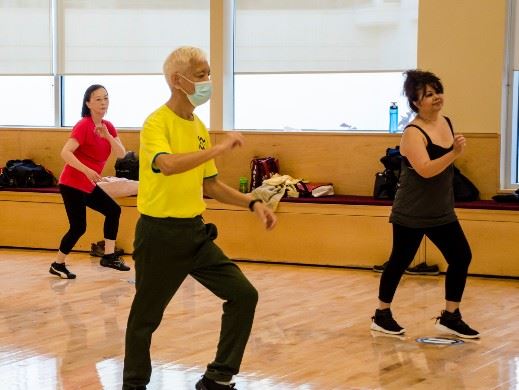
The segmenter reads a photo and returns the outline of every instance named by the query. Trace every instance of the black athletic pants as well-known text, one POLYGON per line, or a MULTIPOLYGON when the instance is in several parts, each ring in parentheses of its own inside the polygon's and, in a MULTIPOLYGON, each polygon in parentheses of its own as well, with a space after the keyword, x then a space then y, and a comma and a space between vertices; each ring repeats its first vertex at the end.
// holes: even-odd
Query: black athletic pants
POLYGON ((464 291, 468 269, 472 257, 470 248, 459 222, 455 222, 430 228, 410 228, 399 225, 393 223, 393 247, 389 261, 381 277, 379 291, 379 299, 386 303, 391 303, 400 280, 404 272, 410 265, 418 249, 424 235, 428 237, 438 248, 446 260, 448 264, 445 280, 445 299, 449 301, 460 302, 464 291))
POLYGON ((104 238, 112 240, 116 240, 119 225, 119 221, 121 210, 120 206, 108 195, 100 188, 96 186, 92 193, 87 193, 77 189, 64 185, 60 185, 60 190, 64 203, 70 226, 68 231, 63 237, 59 249, 63 253, 68 255, 79 239, 86 232, 86 208, 88 207, 99 212, 105 216, 104 229, 104 238))

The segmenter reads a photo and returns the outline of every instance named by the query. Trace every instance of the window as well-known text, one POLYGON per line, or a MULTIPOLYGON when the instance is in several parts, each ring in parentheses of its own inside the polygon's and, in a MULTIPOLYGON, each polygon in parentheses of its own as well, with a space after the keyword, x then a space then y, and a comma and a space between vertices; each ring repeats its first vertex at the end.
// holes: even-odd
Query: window
POLYGON ((191 45, 200 47, 209 54, 209 0, 145 0, 123 1, 91 0, 67 0, 62 2, 64 20, 62 61, 60 65, 63 74, 162 74, 162 64, 167 55, 176 47, 182 45, 191 45))
POLYGON ((0 97, 0 126, 54 126, 54 83, 52 75, 52 56, 51 9, 49 0, 25 0, 23 1, 3 1, 0 13, 0 75, 0 89, 2 93, 0 97))
POLYGON ((0 74, 52 74, 51 6, 49 0, 21 0, 19 1, 2 1, 0 16, 0 74))
POLYGON ((518 140, 519 124, 518 120, 519 114, 519 1, 514 0, 509 3, 508 37, 509 69, 507 77, 509 78, 507 113, 507 124, 502 139, 502 148, 504 152, 503 163, 502 187, 507 188, 516 188, 519 184, 519 147, 518 140))
MULTIPOLYGON (((110 110, 107 117, 118 127, 140 127, 147 116, 169 98, 169 90, 162 74, 163 61, 172 50, 181 45, 192 45, 202 48, 209 56, 209 10, 210 0, 141 0, 129 1, 107 0, 22 0, 3 2, 0 14, 0 76, 0 87, 4 93, 1 97, 0 126, 53 126, 57 125, 73 126, 80 117, 81 105, 85 89, 92 84, 105 84, 111 98, 110 110)), ((197 115, 209 125, 209 105, 197 109, 197 115)))
MULTIPOLYGON (((171 94, 163 75, 76 75, 76 76, 63 76, 63 126, 73 126, 80 118, 82 103, 85 90, 92 84, 102 84, 107 90, 109 95, 110 103, 106 119, 113 123, 116 128, 126 127, 131 128, 140 128, 149 114, 167 101, 171 94)), ((209 103, 197 108, 196 113, 205 124, 209 124, 209 103)))
MULTIPOLYGON (((110 107, 106 118, 113 122, 116 127, 140 127, 150 113, 168 100, 170 92, 162 74, 162 67, 164 60, 173 49, 181 45, 191 45, 201 47, 209 56, 209 0, 188 1, 184 0, 169 1, 163 0, 135 1, 129 2, 98 0, 68 0, 63 3, 64 25, 64 32, 63 60, 61 66, 64 75, 63 125, 72 126, 79 118, 84 91, 90 84, 102 84, 107 88, 110 98, 110 107)), ((197 114, 205 123, 209 124, 209 106, 197 109, 197 114)))
POLYGON ((382 130, 389 130, 389 104, 394 101, 399 104, 402 124, 408 119, 410 111, 402 94, 402 70, 416 67, 418 0, 325 0, 317 2, 308 0, 262 0, 236 0, 235 83, 235 127, 241 129, 382 130))
POLYGON ((396 101, 399 108, 400 128, 404 126, 412 116, 406 100, 401 94, 403 79, 401 72, 388 72, 384 73, 343 73, 236 75, 235 80, 235 126, 239 129, 304 130, 312 131, 325 130, 333 131, 364 130, 389 130, 389 108, 390 102, 396 101))
POLYGON ((55 125, 54 118, 55 114, 54 109, 54 78, 51 76, 0 76, 0 108, 0 126, 32 126, 51 127, 55 125))

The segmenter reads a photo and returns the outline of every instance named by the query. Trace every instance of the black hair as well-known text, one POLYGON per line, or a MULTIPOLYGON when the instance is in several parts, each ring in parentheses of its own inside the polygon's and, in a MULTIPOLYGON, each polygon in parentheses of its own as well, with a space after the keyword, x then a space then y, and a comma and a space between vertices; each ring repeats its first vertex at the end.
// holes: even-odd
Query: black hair
POLYGON ((95 84, 88 87, 85 92, 84 95, 82 106, 81 117, 87 117, 91 116, 91 112, 86 103, 89 101, 93 92, 101 88, 106 89, 103 85, 97 84, 95 84))
POLYGON ((427 86, 432 87, 436 93, 443 93, 443 86, 439 78, 431 72, 415 69, 406 71, 403 73, 406 77, 403 87, 403 91, 408 100, 409 106, 414 112, 418 112, 418 109, 413 102, 421 100, 423 97, 427 86))

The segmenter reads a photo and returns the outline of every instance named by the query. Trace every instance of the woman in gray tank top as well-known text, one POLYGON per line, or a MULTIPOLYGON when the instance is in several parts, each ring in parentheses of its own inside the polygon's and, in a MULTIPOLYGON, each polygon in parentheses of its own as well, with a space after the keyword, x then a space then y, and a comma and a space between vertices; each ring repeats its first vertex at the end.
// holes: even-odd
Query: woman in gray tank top
POLYGON ((445 308, 435 322, 439 330, 465 338, 479 338, 479 333, 467 325, 462 319, 459 308, 466 281, 468 269, 471 259, 471 250, 454 211, 453 178, 453 163, 464 151, 466 141, 462 134, 455 134, 450 119, 441 115, 443 104, 443 87, 439 78, 434 73, 417 70, 410 70, 405 73, 404 92, 411 108, 417 115, 405 129, 401 140, 400 149, 403 158, 399 185, 393 205, 390 220, 393 226, 393 246, 391 255, 381 277, 379 291, 379 306, 372 318, 371 329, 389 334, 402 334, 406 331, 393 318, 390 307, 399 282, 405 270, 411 263, 425 235, 440 249, 448 264, 445 280, 445 308))

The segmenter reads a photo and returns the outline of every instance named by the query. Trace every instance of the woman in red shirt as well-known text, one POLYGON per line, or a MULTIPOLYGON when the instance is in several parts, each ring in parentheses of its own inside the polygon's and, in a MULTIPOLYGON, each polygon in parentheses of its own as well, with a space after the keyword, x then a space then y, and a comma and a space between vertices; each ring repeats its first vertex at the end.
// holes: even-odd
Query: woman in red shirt
POLYGON ((83 100, 82 113, 82 118, 74 127, 70 137, 62 149, 61 154, 66 163, 59 180, 59 186, 69 221, 70 227, 61 241, 56 261, 52 263, 49 272, 54 275, 67 279, 73 279, 77 276, 70 272, 65 265, 65 259, 79 239, 86 232, 86 208, 88 207, 103 214, 105 218, 104 226, 105 252, 99 263, 103 266, 110 267, 122 271, 126 271, 130 269, 124 262, 121 257, 114 253, 121 209, 119 205, 96 184, 102 180, 101 173, 110 154, 114 152, 119 159, 125 155, 125 149, 118 136, 115 128, 110 122, 103 119, 107 111, 109 104, 108 93, 102 85, 95 84, 90 86, 85 92, 83 100))

